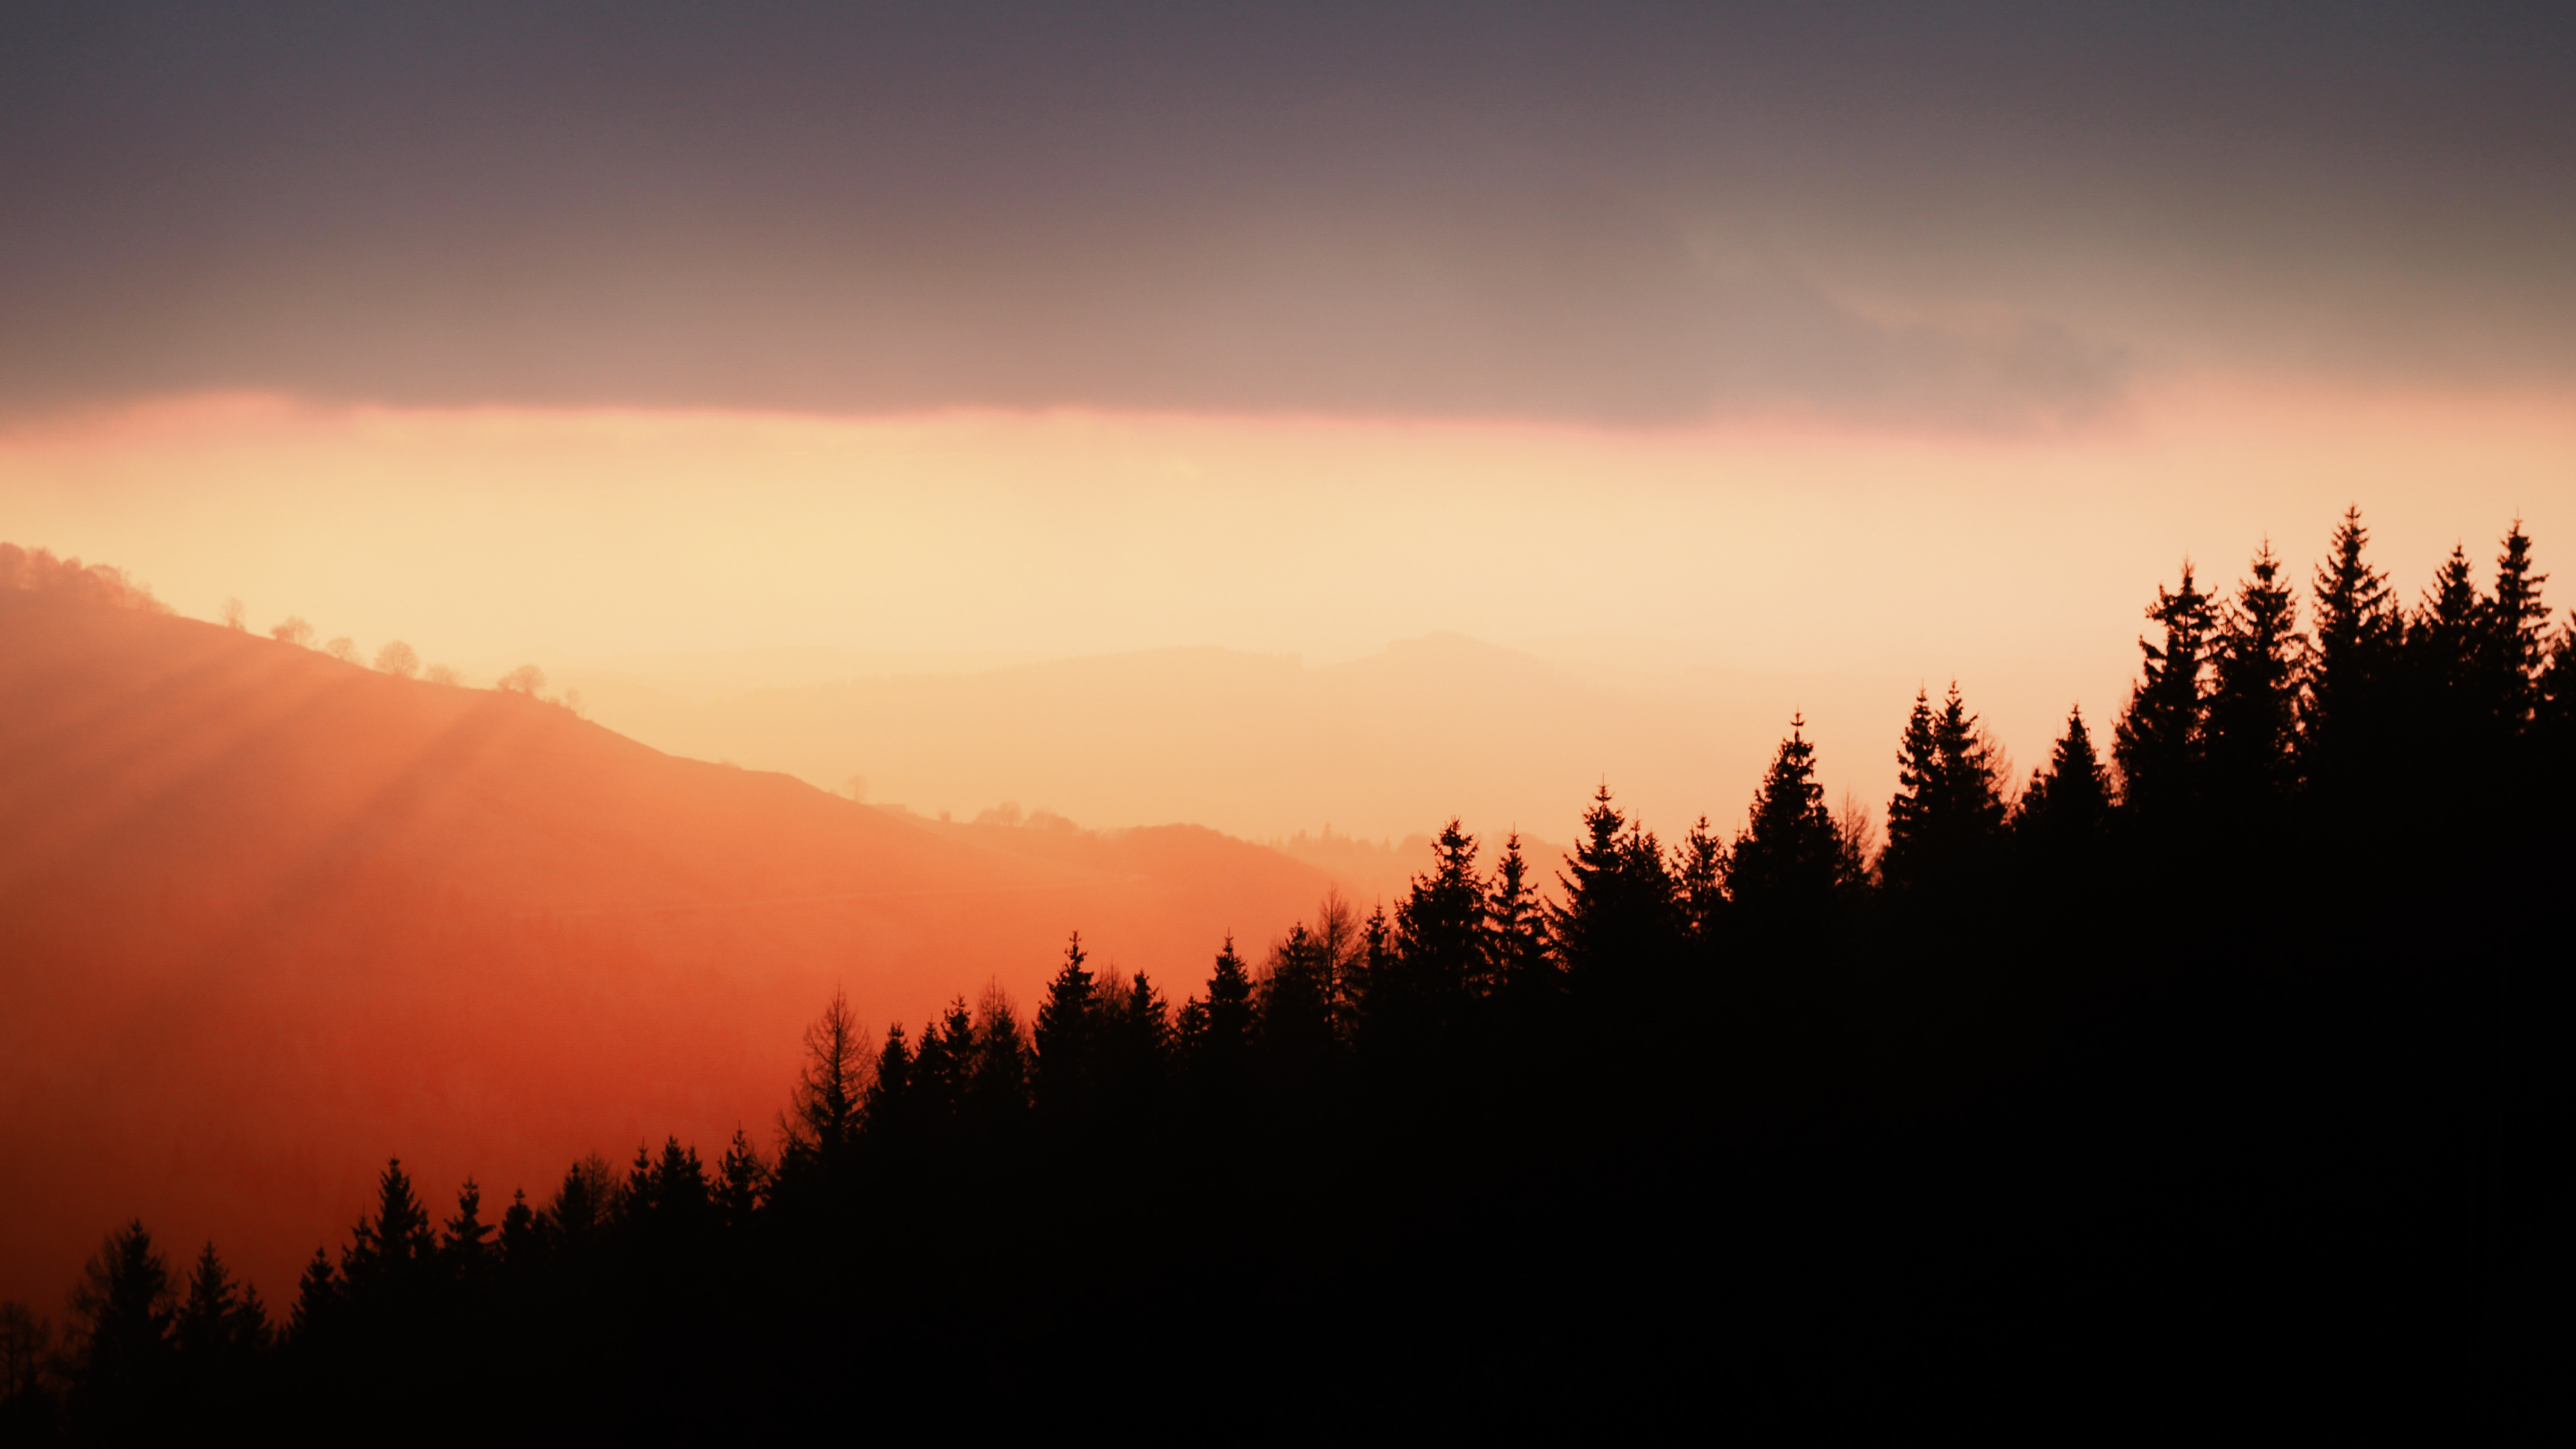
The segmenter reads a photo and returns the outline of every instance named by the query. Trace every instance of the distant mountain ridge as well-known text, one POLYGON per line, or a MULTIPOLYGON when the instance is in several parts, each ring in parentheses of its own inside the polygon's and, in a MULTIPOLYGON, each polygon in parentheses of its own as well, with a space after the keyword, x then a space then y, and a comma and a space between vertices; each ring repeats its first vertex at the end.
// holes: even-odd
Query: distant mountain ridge
MULTIPOLYGON (((1708 671, 1665 678, 1607 668, 1582 670, 1450 632, 1405 640, 1362 658, 1311 666, 1295 656, 1203 647, 1156 649, 954 671, 879 675, 721 695, 661 686, 632 674, 562 670, 593 716, 662 749, 785 772, 829 788, 859 778, 868 798, 966 818, 1007 802, 1097 825, 1189 819, 1261 840, 1322 831, 1383 840, 1430 834, 1453 814, 1486 838, 1508 831, 1569 839, 1589 796, 1605 780, 1654 830, 1676 837, 1701 813, 1731 831, 1791 717, 1803 709, 1831 790, 1852 786, 1874 804, 1893 786, 1893 748, 1917 681, 1708 671)), ((2062 720, 2065 702, 2050 700, 2044 717, 2062 720)))
POLYGON ((714 1152, 738 1124, 764 1139, 804 1023, 837 986, 877 1030, 995 981, 1027 1002, 1076 928, 1099 961, 1192 983, 1230 931, 1255 948, 1314 906, 1328 873, 1196 826, 1095 834, 929 826, 770 774, 669 756, 533 697, 398 679, 295 646, 70 591, 0 587, 0 1204, 0 1296, 49 1300, 106 1225, 138 1209, 177 1241, 214 1236, 276 1299, 316 1240, 345 1226, 382 1155, 400 1151, 433 1182, 475 1173, 500 1203, 586 1149, 618 1155, 672 1130, 714 1152), (311 1233, 294 1241, 245 1237, 283 1222, 311 1233))

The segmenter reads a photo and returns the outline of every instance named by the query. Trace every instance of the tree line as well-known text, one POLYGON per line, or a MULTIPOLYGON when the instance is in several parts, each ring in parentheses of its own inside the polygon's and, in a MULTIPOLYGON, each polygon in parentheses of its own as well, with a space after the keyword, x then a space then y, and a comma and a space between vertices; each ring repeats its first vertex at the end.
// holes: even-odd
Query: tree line
POLYGON ((806 1032, 802 1068, 773 1132, 739 1131, 711 1161, 674 1137, 617 1167, 593 1155, 492 1218, 471 1179, 442 1218, 395 1161, 337 1253, 318 1249, 281 1317, 206 1247, 178 1275, 140 1222, 113 1231, 82 1273, 62 1340, 25 1304, 0 1312, 7 1420, 26 1434, 113 1437, 230 1414, 312 1424, 401 1404, 415 1422, 704 1426, 1009 1412, 1043 1421, 1187 1422, 1234 1437, 1394 1398, 1470 1411, 1583 1413, 1606 1381, 1629 1407, 1687 1400, 1717 1372, 1766 1418, 1971 1416, 2165 1369, 2168 1410, 2223 1385, 2348 1394, 2356 1410, 2495 1423, 2531 1356, 2508 1311, 2548 1280, 2558 1067, 2569 763, 2576 749, 2576 620, 2555 626, 2518 522, 2485 581, 2460 549, 2411 604, 2370 563, 2359 513, 2348 511, 2303 593, 2266 544, 2230 590, 2205 592, 2190 565, 2147 606, 2139 675, 2102 748, 2078 709, 2037 769, 2017 783, 1958 688, 1914 700, 1883 832, 1827 809, 1799 719, 1731 833, 1700 819, 1669 845, 1599 790, 1551 892, 1510 835, 1490 855, 1452 820, 1402 899, 1363 914, 1333 895, 1253 961, 1228 940, 1177 1004, 1145 973, 1095 969, 1077 934, 1031 1014, 997 990, 870 1039, 838 995, 806 1032))

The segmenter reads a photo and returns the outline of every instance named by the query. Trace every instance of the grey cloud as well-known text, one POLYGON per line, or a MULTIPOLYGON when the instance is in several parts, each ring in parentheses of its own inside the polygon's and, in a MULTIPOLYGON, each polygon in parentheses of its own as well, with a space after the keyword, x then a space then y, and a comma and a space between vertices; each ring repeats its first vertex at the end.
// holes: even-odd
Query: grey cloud
POLYGON ((2521 379, 2575 376, 2576 123, 2552 100, 2571 25, 2553 11, 2174 6, 2069 15, 2062 6, 1304 7, 1213 17, 1198 7, 553 6, 277 7, 228 17, 177 6, 22 8, 0 42, 0 407, 183 387, 250 386, 402 401, 691 403, 858 410, 988 404, 1558 417, 1649 424, 1752 408, 1987 429, 2068 427, 2111 408, 2145 370, 2214 361, 2353 374, 2521 379))

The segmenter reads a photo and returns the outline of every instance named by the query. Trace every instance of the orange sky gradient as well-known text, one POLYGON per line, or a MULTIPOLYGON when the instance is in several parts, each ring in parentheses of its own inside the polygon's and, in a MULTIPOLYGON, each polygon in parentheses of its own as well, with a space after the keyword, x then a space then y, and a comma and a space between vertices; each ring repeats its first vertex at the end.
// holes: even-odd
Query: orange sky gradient
MULTIPOLYGON (((185 614, 208 618, 237 594, 258 630, 292 613, 369 651, 396 637, 475 676, 533 657, 558 669, 622 656, 797 646, 907 655, 927 667, 982 656, 1062 657, 1193 644, 1297 655, 1320 665, 1442 630, 1526 651, 1577 673, 1616 675, 1649 701, 1699 670, 1821 673, 1882 701, 1867 721, 1812 712, 1830 790, 1882 801, 1910 687, 1958 678, 2024 768, 2039 759, 2069 703, 2107 721, 2134 673, 2140 609, 2185 555, 2230 581, 2266 535, 2302 578, 2344 504, 2363 506, 2378 557, 2410 599, 2456 540, 2484 566, 2509 519, 2522 517, 2550 564, 2576 527, 2576 400, 2554 392, 2365 391, 2208 376, 2139 390, 2115 417, 2049 436, 1916 432, 1773 417, 1667 429, 1058 411, 829 416, 679 410, 413 409, 314 405, 275 395, 191 395, 14 420, 0 434, 0 536, 127 567, 185 614)), ((1324 826, 1400 835, 1438 822, 1379 812, 1356 797, 1252 808, 1215 791, 1193 813, 1204 823, 1256 836, 1324 826)), ((1702 798, 1641 801, 1670 834, 1698 809, 1731 821, 1769 742, 1730 740, 1721 769, 1686 772, 1702 798)), ((1572 727, 1529 784, 1570 820, 1591 777, 1620 763, 1572 727)), ((973 811, 1011 795, 1009 761, 995 760, 991 789, 953 776, 917 808, 973 811)), ((1085 825, 1149 824, 1176 803, 1091 800, 1085 825)), ((1849 686, 1814 691, 1849 712, 1849 686)))

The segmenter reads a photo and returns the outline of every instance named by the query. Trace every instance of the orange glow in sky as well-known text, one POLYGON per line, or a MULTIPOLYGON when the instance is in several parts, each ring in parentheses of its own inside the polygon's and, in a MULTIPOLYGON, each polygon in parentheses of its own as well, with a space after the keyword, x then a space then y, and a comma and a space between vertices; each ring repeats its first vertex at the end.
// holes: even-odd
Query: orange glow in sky
MULTIPOLYGON (((2510 518, 2523 517, 2549 563, 2576 537, 2576 410, 2560 395, 2329 391, 2210 379, 2144 393, 2114 421, 2052 437, 1908 434, 1766 420, 1671 430, 1072 412, 825 416, 695 411, 339 408, 256 394, 182 397, 14 423, 0 437, 7 537, 126 566, 184 613, 206 618, 237 594, 260 629, 291 612, 370 651, 396 637, 475 676, 529 657, 563 662, 655 651, 793 646, 1064 655, 1199 644, 1341 660, 1432 631, 1453 631, 1564 663, 1668 674, 1697 666, 1882 680, 1884 719, 1818 719, 1833 787, 1881 799, 1894 728, 1914 685, 1958 678, 2022 763, 2036 762, 2069 703, 2107 721, 2134 671, 2140 608, 2185 555, 2227 580, 2267 535, 2301 577, 2345 504, 2363 506, 2382 562, 2410 598, 2456 540, 2483 564, 2510 518)), ((1321 801, 1311 821, 1204 811, 1217 826, 1252 831, 1374 822, 1321 801)), ((1739 792, 1715 782, 1696 808, 1731 816, 1739 792)), ((1721 779, 1759 767, 1750 744, 1721 779)))

